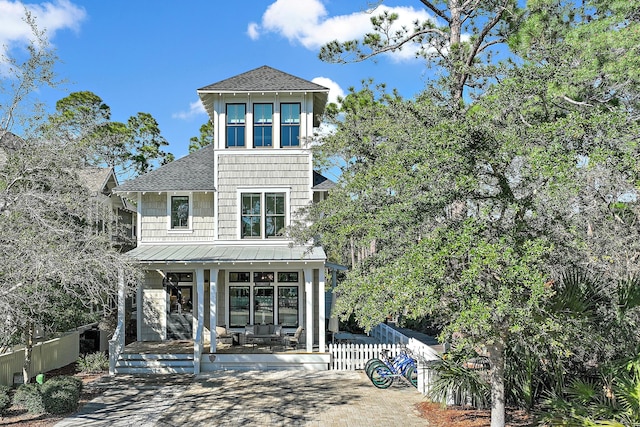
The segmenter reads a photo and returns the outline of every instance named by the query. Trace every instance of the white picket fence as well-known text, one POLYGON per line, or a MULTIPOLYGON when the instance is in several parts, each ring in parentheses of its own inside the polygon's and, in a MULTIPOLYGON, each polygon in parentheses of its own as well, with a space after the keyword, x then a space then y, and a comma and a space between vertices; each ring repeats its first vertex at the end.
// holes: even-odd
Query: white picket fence
POLYGON ((429 346, 413 338, 407 337, 400 332, 384 324, 380 324, 369 333, 381 343, 371 344, 364 344, 342 343, 328 345, 328 352, 332 355, 329 369, 346 371, 363 369, 367 361, 373 358, 380 358, 382 350, 387 350, 392 358, 396 356, 403 350, 407 350, 416 360, 418 368, 418 390, 425 396, 429 391, 430 385, 436 373, 429 369, 429 362, 440 360, 437 352, 429 346))

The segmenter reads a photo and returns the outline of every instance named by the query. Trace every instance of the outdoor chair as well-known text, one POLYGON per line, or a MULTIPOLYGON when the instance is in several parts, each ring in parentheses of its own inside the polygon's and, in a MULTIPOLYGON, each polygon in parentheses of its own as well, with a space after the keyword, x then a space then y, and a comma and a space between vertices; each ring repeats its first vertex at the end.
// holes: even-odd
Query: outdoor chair
POLYGON ((284 340, 285 346, 290 347, 292 347, 297 349, 302 334, 304 330, 302 326, 299 326, 295 332, 293 336, 286 336, 284 340))

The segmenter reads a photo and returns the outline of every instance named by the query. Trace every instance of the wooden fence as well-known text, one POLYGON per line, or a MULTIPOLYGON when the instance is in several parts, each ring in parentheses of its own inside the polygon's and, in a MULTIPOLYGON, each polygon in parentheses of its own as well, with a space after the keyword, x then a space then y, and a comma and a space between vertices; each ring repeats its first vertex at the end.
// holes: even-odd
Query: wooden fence
MULTIPOLYGON (((60 368, 76 361, 79 356, 79 331, 71 331, 57 338, 41 342, 34 345, 32 353, 31 367, 29 371, 30 377, 51 370, 60 368)), ((24 362, 24 349, 18 349, 11 352, 0 355, 0 385, 12 385, 14 381, 14 374, 22 374, 22 370, 24 362)))

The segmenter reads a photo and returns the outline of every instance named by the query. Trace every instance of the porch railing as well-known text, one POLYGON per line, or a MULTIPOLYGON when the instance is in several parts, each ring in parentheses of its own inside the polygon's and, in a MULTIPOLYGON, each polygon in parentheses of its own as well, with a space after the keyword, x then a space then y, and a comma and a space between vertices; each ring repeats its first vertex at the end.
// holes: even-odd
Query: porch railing
POLYGON ((203 349, 203 335, 204 327, 203 322, 197 322, 196 335, 194 341, 194 374, 200 374, 201 361, 202 357, 203 349))
POLYGON ((109 340, 109 375, 115 375, 115 370, 118 359, 123 350, 125 345, 125 341, 124 326, 121 324, 119 324, 115 331, 113 336, 111 340, 109 340))

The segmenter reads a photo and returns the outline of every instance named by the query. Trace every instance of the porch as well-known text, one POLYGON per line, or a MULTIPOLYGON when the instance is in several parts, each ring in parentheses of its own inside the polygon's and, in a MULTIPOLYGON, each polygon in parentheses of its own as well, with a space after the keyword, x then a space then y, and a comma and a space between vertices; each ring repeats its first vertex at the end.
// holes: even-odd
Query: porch
POLYGON ((326 353, 308 352, 304 349, 288 348, 282 345, 237 345, 222 343, 217 345, 215 354, 210 352, 210 346, 205 345, 201 354, 197 353, 197 346, 193 340, 171 340, 156 342, 134 342, 124 347, 115 365, 113 374, 189 373, 210 372, 222 370, 268 370, 291 369, 314 370, 328 370, 330 361, 330 355, 326 353))

